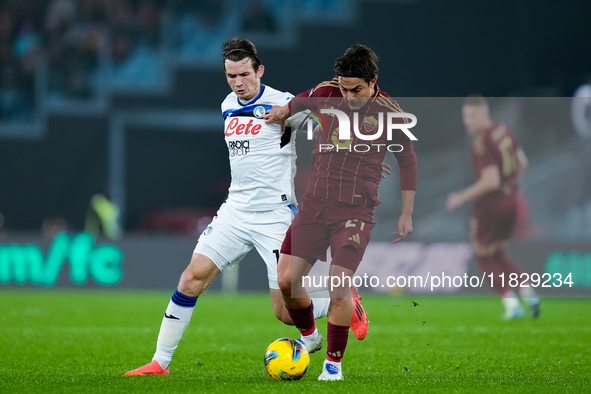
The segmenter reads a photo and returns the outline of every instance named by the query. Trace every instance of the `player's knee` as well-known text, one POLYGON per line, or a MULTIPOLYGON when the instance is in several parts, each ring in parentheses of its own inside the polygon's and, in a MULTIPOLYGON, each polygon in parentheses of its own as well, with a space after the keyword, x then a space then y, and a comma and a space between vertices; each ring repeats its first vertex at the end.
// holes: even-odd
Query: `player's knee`
POLYGON ((179 288, 180 286, 187 287, 191 287, 194 281, 195 281, 195 277, 189 270, 185 270, 181 275, 179 283, 179 288))
POLYGON ((203 293, 203 292, 207 287, 206 278, 201 275, 197 272, 195 272, 189 267, 182 273, 179 282, 178 289, 181 293, 192 297, 196 297, 203 293))
POLYGON ((351 299, 349 298, 342 298, 344 297, 337 298, 333 298, 331 297, 330 305, 331 305, 330 309, 336 309, 334 310, 340 309, 344 307, 348 307, 351 303, 351 299))
POLYGON ((291 293, 292 283, 291 276, 290 272, 283 272, 278 274, 278 284, 281 291, 284 295, 288 294, 289 296, 291 293))
POLYGON ((181 276, 179 281, 178 288, 179 292, 188 296, 195 297, 201 294, 201 292, 198 292, 198 285, 194 279, 191 275, 184 272, 181 276))
POLYGON ((339 285, 335 285, 333 284, 329 290, 329 292, 331 299, 332 300, 340 302, 343 300, 349 300, 350 303, 351 293, 350 286, 341 284, 339 285))

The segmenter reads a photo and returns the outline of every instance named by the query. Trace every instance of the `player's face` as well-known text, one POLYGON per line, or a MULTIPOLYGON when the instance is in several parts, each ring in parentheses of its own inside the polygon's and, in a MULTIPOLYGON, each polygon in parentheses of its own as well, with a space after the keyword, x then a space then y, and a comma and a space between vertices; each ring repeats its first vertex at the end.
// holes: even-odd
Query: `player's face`
POLYGON ((370 97, 372 97, 375 91, 375 85, 378 78, 374 78, 369 84, 362 78, 343 77, 339 76, 338 79, 340 90, 343 96, 347 101, 350 108, 355 111, 361 109, 366 103, 370 97))
POLYGON ((469 133, 473 134, 484 129, 488 126, 489 120, 489 115, 488 110, 486 107, 474 105, 466 105, 462 107, 462 116, 465 126, 469 133))
POLYGON ((260 65, 258 69, 255 72, 252 62, 248 57, 244 59, 236 62, 228 60, 225 61, 225 72, 228 84, 241 101, 249 101, 256 97, 260 91, 260 79, 264 72, 264 66, 260 65))

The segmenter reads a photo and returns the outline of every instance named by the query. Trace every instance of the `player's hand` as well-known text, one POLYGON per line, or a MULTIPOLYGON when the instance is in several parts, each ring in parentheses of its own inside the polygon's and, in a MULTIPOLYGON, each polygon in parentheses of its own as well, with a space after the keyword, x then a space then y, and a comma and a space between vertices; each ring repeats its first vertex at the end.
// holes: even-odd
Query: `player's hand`
POLYGON ((391 166, 385 163, 381 163, 382 168, 381 177, 383 179, 387 178, 386 177, 386 175, 391 175, 391 166))
POLYGON ((288 119, 291 114, 291 112, 287 104, 283 106, 274 106, 269 110, 266 113, 263 117, 266 124, 275 123, 281 125, 281 133, 284 134, 286 120, 288 119))
POLYGON ((465 202, 464 199, 463 195, 460 193, 455 192, 450 194, 449 194, 446 205, 447 210, 449 211, 453 211, 460 206, 465 202))
POLYGON ((393 235, 398 235, 398 238, 393 241, 393 243, 397 243, 405 239, 406 236, 412 233, 413 230, 412 225, 412 218, 411 214, 403 213, 400 217, 398 221, 398 232, 393 233, 393 235))

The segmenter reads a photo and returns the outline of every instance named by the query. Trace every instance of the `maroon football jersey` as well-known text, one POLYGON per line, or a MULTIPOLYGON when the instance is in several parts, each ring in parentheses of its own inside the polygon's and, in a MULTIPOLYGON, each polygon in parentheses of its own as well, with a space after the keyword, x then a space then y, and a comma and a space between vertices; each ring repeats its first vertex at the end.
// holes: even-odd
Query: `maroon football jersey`
POLYGON ((475 201, 474 208, 474 214, 478 216, 508 203, 513 204, 517 197, 518 189, 518 166, 517 151, 519 147, 518 143, 512 131, 505 124, 495 123, 480 136, 478 136, 473 145, 471 155, 473 167, 477 178, 484 167, 495 165, 499 168, 501 179, 501 186, 500 188, 481 197, 475 201))
MULTIPOLYGON (((309 108, 319 123, 316 147, 313 152, 314 158, 312 175, 306 190, 306 194, 330 200, 334 200, 350 204, 374 207, 380 204, 378 197, 378 189, 381 178, 381 165, 387 151, 394 152, 400 171, 401 190, 416 190, 417 182, 417 171, 416 158, 411 141, 400 128, 392 130, 392 139, 387 139, 387 113, 402 113, 400 106, 376 85, 374 94, 360 110, 352 111, 343 97, 339 88, 338 79, 334 78, 296 96, 289 104, 293 113, 309 108), (321 109, 338 109, 347 115, 350 127, 349 140, 339 140, 339 119, 333 114, 322 114, 321 109), (362 136, 373 136, 378 134, 380 122, 383 126, 381 135, 375 140, 360 139, 354 131, 354 126, 362 136)), ((393 123, 407 123, 404 118, 395 118, 393 123)))

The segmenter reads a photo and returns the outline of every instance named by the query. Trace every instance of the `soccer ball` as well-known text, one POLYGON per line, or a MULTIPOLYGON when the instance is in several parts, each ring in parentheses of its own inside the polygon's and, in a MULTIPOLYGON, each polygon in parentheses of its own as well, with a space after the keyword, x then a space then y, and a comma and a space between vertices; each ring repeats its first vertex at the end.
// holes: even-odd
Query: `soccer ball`
POLYGON ((287 380, 291 381, 300 379, 305 375, 309 368, 310 358, 309 354, 302 344, 290 338, 282 338, 275 341, 269 345, 265 353, 264 362, 267 373, 275 380, 287 380))

